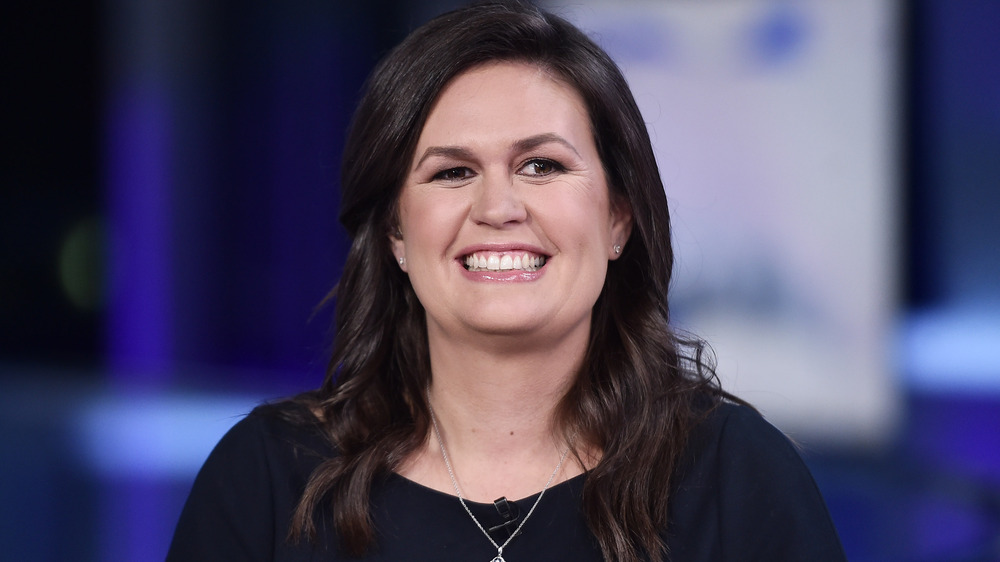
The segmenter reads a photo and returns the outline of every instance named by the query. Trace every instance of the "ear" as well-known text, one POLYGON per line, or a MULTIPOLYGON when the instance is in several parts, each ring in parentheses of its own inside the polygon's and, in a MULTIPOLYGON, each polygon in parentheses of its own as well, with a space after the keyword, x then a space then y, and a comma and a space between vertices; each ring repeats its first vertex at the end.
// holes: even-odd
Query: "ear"
POLYGON ((610 211, 610 226, 611 244, 608 250, 609 260, 616 260, 621 256, 621 252, 615 252, 614 248, 618 246, 622 252, 631 235, 633 222, 633 216, 631 207, 623 197, 613 194, 612 193, 610 211))
POLYGON ((393 254, 402 271, 407 272, 407 264, 405 258, 406 254, 405 249, 405 244, 403 240, 403 236, 398 226, 389 236, 390 247, 393 254))

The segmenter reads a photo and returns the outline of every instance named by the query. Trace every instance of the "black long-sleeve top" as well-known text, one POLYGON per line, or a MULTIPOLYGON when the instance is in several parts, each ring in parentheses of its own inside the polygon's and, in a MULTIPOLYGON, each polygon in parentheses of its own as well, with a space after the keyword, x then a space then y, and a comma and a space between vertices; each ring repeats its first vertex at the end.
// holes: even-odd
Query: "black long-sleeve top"
MULTIPOLYGON (((846 559, 823 500, 809 472, 789 440, 750 408, 722 403, 694 431, 672 491, 669 526, 662 531, 671 561, 841 561, 846 559)), ((288 562, 353 560, 342 555, 328 515, 318 520, 320 531, 317 541, 290 544, 287 540, 290 518, 310 474, 322 460, 338 454, 316 431, 297 427, 259 408, 235 425, 218 444, 199 473, 178 523, 167 561, 277 561, 288 562)), ((376 482, 370 501, 377 535, 375 545, 363 561, 458 561, 489 562, 497 553, 454 496, 430 489, 395 474, 376 482)), ((602 561, 601 552, 580 511, 584 474, 551 487, 517 537, 503 551, 505 561, 602 561)), ((498 526, 493 537, 501 545, 512 528, 494 504, 466 502, 484 527, 498 526)), ((538 495, 512 501, 511 512, 526 514, 538 495)))

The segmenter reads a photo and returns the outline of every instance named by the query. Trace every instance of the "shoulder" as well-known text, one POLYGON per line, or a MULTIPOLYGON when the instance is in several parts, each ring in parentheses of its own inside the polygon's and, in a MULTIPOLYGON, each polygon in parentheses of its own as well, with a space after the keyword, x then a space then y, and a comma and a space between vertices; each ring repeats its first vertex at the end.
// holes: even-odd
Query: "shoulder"
POLYGON ((786 436, 750 407, 722 401, 706 412, 690 434, 685 452, 682 456, 678 474, 681 491, 689 489, 728 489, 741 486, 760 487, 793 476, 812 480, 795 447, 786 436))
POLYGON ((709 411, 692 433, 689 449, 694 455, 709 455, 717 457, 722 461, 732 462, 737 460, 766 462, 795 467, 801 464, 801 459, 797 450, 785 434, 764 419, 762 415, 750 407, 729 402, 722 402, 709 411))
POLYGON ((231 430, 235 439, 254 439, 276 452, 293 453, 296 457, 300 455, 327 458, 335 453, 334 448, 325 435, 320 421, 306 406, 292 401, 284 401, 259 406, 253 410, 231 430))
POLYGON ((844 560, 844 555, 824 501, 809 471, 792 442, 751 407, 722 402, 709 412, 691 434, 674 490, 671 512, 674 538, 687 534, 681 550, 692 549, 698 552, 713 552, 713 557, 753 560, 844 560))
POLYGON ((290 402, 258 407, 233 426, 218 443, 198 473, 177 525, 167 560, 258 560, 274 551, 276 542, 284 539, 288 522, 304 486, 315 467, 335 453, 317 427, 302 422, 300 407, 290 402))
POLYGON ((314 417, 310 423, 311 414, 301 406, 290 401, 259 406, 232 427, 217 444, 199 474, 221 472, 231 477, 236 474, 265 473, 274 474, 303 473, 307 477, 318 462, 333 455, 333 448, 323 435, 314 417))

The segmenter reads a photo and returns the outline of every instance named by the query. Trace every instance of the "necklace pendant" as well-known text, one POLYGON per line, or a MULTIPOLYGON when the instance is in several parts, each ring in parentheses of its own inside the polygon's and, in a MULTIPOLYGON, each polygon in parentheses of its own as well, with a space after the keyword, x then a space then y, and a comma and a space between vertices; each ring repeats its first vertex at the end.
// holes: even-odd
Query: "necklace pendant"
POLYGON ((492 561, 489 562, 506 562, 502 556, 498 554, 497 556, 490 560, 492 561))

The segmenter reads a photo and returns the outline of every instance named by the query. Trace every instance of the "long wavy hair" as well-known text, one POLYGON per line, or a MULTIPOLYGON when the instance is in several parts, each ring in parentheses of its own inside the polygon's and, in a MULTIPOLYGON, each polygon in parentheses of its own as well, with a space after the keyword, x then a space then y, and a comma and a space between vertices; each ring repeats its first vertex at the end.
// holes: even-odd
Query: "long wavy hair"
POLYGON ((579 374, 557 409, 562 428, 602 454, 586 475, 581 508, 606 560, 662 560, 665 555, 662 534, 667 527, 671 485, 691 428, 710 406, 724 397, 702 343, 670 328, 667 296, 673 262, 668 206, 645 124, 622 74, 610 57, 581 31, 563 19, 522 2, 501 0, 447 12, 417 29, 380 62, 369 79, 349 132, 342 163, 342 202, 340 219, 353 240, 341 279, 328 298, 336 300, 334 349, 323 386, 296 399, 318 417, 298 421, 320 427, 339 454, 321 463, 311 476, 292 520, 290 539, 315 537, 318 508, 329 506, 342 548, 348 555, 362 555, 376 539, 368 504, 373 483, 398 467, 426 440, 430 417, 424 392, 431 378, 425 314, 408 280, 395 263, 388 236, 395 231, 397 198, 422 128, 435 99, 450 80, 476 65, 499 61, 530 63, 553 73, 579 92, 589 112, 593 134, 612 196, 630 205, 634 230, 620 258, 610 263, 602 292, 593 309, 588 348, 579 374))

